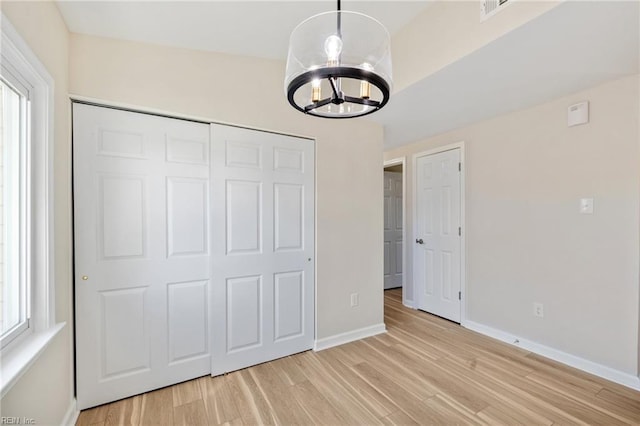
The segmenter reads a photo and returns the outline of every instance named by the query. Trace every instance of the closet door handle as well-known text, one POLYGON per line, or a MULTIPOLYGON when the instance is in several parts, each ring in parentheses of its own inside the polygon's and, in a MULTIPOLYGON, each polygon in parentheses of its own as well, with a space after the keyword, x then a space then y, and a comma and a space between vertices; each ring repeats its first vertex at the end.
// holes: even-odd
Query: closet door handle
POLYGON ((424 243, 423 239, 416 239, 416 243, 419 244, 424 244, 424 243))

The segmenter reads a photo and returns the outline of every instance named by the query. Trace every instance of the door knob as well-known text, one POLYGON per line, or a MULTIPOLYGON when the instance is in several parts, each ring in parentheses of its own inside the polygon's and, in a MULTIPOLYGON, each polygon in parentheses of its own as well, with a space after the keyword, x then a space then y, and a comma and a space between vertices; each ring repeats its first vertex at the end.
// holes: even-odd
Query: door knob
POLYGON ((424 243, 423 239, 416 239, 416 243, 419 244, 424 244, 424 243))

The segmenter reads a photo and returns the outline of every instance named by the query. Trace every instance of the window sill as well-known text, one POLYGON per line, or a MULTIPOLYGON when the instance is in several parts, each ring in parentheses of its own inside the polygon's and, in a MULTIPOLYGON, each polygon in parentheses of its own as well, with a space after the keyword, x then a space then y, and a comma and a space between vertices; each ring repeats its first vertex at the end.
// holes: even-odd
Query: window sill
POLYGON ((40 356, 58 333, 63 329, 66 324, 65 322, 61 322, 44 331, 32 334, 16 344, 16 346, 9 349, 6 353, 2 355, 0 365, 0 398, 5 396, 8 391, 40 356))

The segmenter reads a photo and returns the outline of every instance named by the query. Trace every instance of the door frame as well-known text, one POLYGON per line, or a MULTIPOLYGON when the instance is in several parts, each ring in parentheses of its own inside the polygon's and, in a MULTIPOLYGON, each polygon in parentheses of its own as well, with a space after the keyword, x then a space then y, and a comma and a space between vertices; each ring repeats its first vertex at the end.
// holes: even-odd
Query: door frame
POLYGON ((383 174, 384 172, 384 168, 398 165, 402 165, 402 240, 403 238, 402 247, 402 285, 403 305, 413 308, 413 302, 407 298, 406 290, 406 279, 407 273, 406 269, 407 261, 407 250, 406 227, 406 178, 407 174, 406 165, 406 156, 403 156, 388 160, 383 161, 383 174))
MULTIPOLYGON (((465 218, 466 212, 466 186, 465 182, 466 168, 465 141, 460 141, 417 153, 412 155, 412 232, 415 236, 415 226, 417 222, 417 206, 416 202, 417 196, 417 158, 433 155, 452 150, 459 149, 461 166, 460 177, 460 192, 461 196, 460 205, 460 224, 462 230, 460 252, 460 277, 461 281, 460 286, 461 295, 460 318, 460 326, 466 326, 467 298, 466 271, 467 267, 466 260, 466 222, 465 218)), ((415 267, 415 247, 411 244, 412 268, 412 276, 414 276, 413 271, 415 267)), ((416 290, 415 281, 414 283, 414 293, 416 290)))

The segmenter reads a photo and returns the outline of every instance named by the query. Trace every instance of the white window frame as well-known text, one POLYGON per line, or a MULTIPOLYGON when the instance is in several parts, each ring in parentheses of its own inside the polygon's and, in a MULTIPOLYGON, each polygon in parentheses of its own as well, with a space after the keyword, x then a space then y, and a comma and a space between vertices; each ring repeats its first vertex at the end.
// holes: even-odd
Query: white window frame
MULTIPOLYGON (((5 223, 5 235, 9 236, 4 248, 5 258, 4 271, 6 282, 19 282, 18 297, 19 301, 20 321, 16 326, 5 335, 0 338, 0 350, 24 333, 29 331, 30 321, 30 298, 27 273, 28 269, 28 258, 23 250, 27 248, 23 242, 27 237, 27 227, 28 217, 26 217, 28 197, 27 190, 29 185, 27 172, 28 142, 30 138, 30 132, 28 126, 31 121, 29 115, 30 110, 29 101, 31 97, 30 85, 21 79, 19 73, 9 68, 11 64, 0 61, 0 74, 8 87, 20 97, 17 118, 19 118, 18 128, 14 128, 8 121, 3 122, 3 137, 7 137, 8 129, 13 133, 17 133, 19 140, 17 146, 5 139, 4 144, 4 153, 9 155, 4 158, 5 190, 3 194, 5 208, 12 206, 10 210, 6 211, 8 219, 5 223), (10 257, 8 263, 6 257, 10 257)), ((15 111, 9 111, 9 106, 4 102, 8 99, 3 96, 3 114, 13 122, 15 111)), ((6 308, 10 301, 5 299, 3 303, 3 316, 7 313, 6 308)))
POLYGON ((1 41, 0 68, 11 70, 29 88, 30 121, 27 163, 27 211, 24 217, 26 224, 27 254, 26 275, 29 289, 30 319, 28 327, 0 351, 0 398, 7 392, 29 368, 65 324, 55 324, 53 214, 54 210, 53 195, 53 169, 54 81, 46 69, 5 16, 1 13, 1 41))

